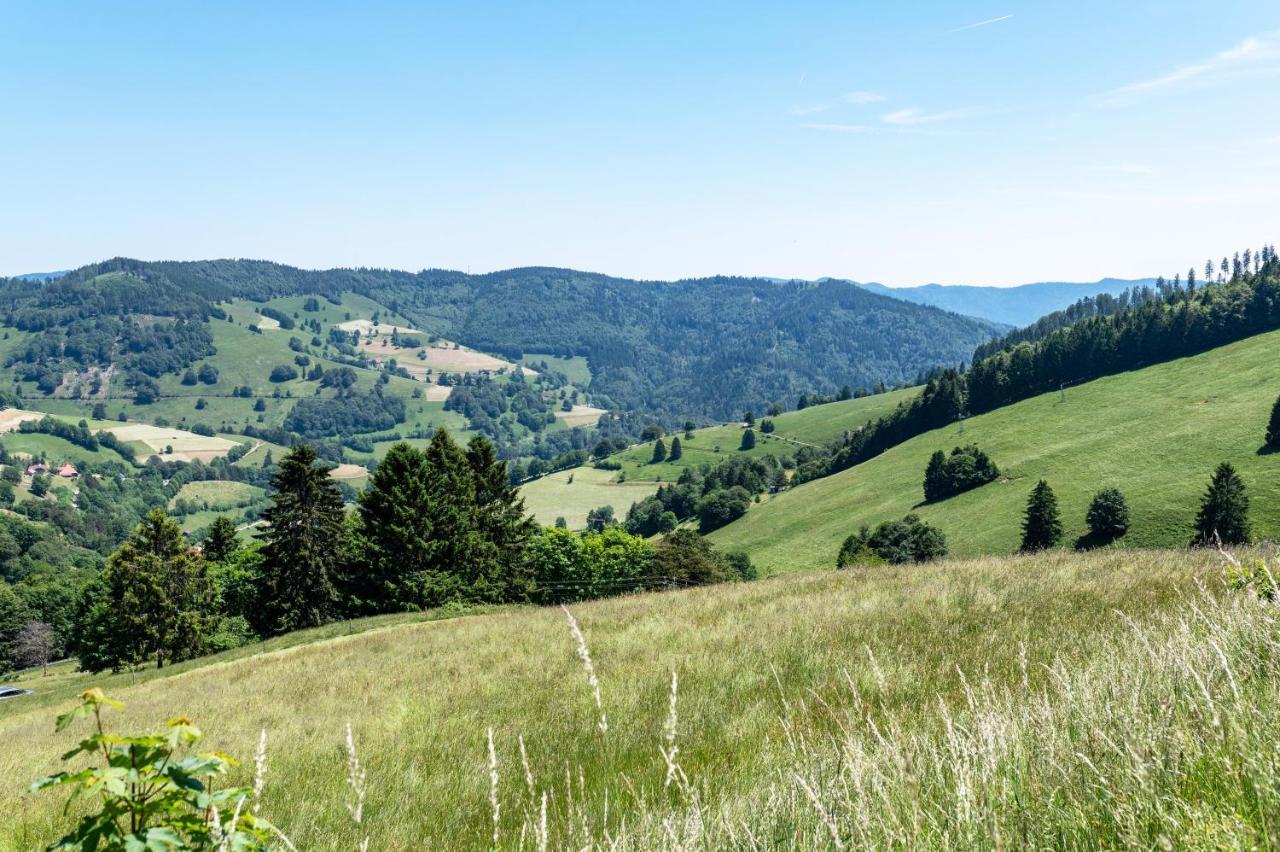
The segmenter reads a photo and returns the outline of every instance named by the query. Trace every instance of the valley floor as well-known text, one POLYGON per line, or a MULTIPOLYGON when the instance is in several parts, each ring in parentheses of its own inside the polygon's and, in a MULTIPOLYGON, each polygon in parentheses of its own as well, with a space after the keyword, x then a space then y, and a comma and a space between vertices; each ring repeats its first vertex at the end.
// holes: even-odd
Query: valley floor
MULTIPOLYGON (((371 848, 482 848, 493 844, 487 731, 494 731, 500 847, 758 848, 1092 846, 1272 847, 1280 836, 1280 701, 1280 630, 1274 608, 1251 591, 1227 591, 1220 556, 1207 552, 1133 551, 949 561, 921 566, 801 573, 759 582, 627 597, 573 606, 601 683, 597 709, 563 611, 516 608, 432 623, 385 619, 366 632, 147 673, 67 681, 64 690, 94 682, 128 706, 109 721, 118 730, 139 731, 186 712, 207 732, 206 744, 242 758, 246 782, 261 729, 269 733, 264 811, 303 849, 352 848, 367 831, 371 848), (345 727, 348 720, 369 781, 362 830, 347 815, 345 727), (666 779, 674 744, 674 782, 666 779)), ((42 847, 69 824, 57 795, 24 793, 84 731, 53 732, 53 716, 74 702, 54 695, 0 703, 0 849, 42 847)))

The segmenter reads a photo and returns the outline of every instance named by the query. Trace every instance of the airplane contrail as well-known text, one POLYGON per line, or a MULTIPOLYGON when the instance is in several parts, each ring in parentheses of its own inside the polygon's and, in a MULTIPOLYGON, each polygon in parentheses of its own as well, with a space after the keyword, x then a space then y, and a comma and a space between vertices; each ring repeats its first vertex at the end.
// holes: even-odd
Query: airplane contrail
POLYGON ((953 33, 986 26, 1004 21, 1012 18, 1014 14, 1009 14, 1003 16, 981 21, 956 28, 949 32, 953 33))

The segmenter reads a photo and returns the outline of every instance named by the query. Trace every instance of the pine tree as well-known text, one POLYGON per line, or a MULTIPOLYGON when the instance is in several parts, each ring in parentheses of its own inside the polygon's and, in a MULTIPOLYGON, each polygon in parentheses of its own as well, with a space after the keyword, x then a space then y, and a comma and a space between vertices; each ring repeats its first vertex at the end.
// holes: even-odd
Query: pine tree
POLYGON ((1192 545, 1212 546, 1220 542, 1224 544, 1237 544, 1248 543, 1250 536, 1248 517, 1249 502, 1244 482, 1231 464, 1222 461, 1215 471, 1205 495, 1196 520, 1196 534, 1192 545))
POLYGON ((1107 488, 1097 493, 1092 500, 1086 516, 1086 520, 1093 537, 1100 541, 1109 541, 1124 535, 1128 530, 1130 523, 1130 513, 1127 501, 1121 492, 1114 488, 1107 488))
POLYGON ((219 563, 226 562, 234 556, 239 548, 235 523, 227 515, 219 515, 213 522, 207 532, 202 547, 202 552, 206 561, 213 563, 219 563))
POLYGON ((160 509, 152 510, 108 560, 102 573, 103 599, 90 618, 97 623, 88 629, 99 637, 102 646, 97 653, 102 667, 116 670, 137 665, 152 657, 158 667, 199 655, 205 649, 205 637, 212 624, 215 591, 202 559, 188 548, 177 523, 160 509))
POLYGON ((282 460, 272 480, 272 505, 261 514, 268 527, 261 537, 266 541, 263 550, 262 626, 266 632, 280 633, 323 624, 334 616, 336 603, 335 579, 339 570, 343 523, 343 500, 325 465, 317 464, 316 452, 308 445, 302 444, 292 449, 282 460))
POLYGON ((945 480, 946 457, 943 451, 937 450, 930 458, 926 468, 923 486, 924 494, 926 501, 931 502, 945 495, 947 491, 945 480))
POLYGON ((1024 519, 1021 549, 1026 552, 1038 551, 1055 546, 1062 538, 1062 528, 1059 515, 1056 497, 1046 481, 1040 480, 1033 490, 1029 498, 1024 519))
POLYGON ((743 433, 740 448, 741 451, 747 451, 753 449, 756 445, 756 439, 754 430, 748 427, 743 433))
POLYGON ((525 571, 524 552, 537 527, 532 518, 526 514, 524 501, 516 488, 510 486, 506 462, 498 459, 494 445, 482 436, 476 436, 467 445, 467 459, 474 485, 475 507, 472 516, 481 540, 482 551, 474 562, 474 575, 471 579, 471 596, 476 599, 495 602, 517 600, 527 600, 533 585, 532 576, 525 571))
POLYGON ((477 504, 476 489, 466 454, 444 429, 437 429, 424 453, 429 471, 428 478, 426 517, 432 532, 425 551, 425 571, 420 591, 422 606, 436 606, 448 601, 471 599, 470 587, 476 562, 482 558, 482 542, 472 516, 477 504))
POLYGON ((425 453, 404 442, 398 442, 390 448, 369 479, 368 488, 357 498, 361 533, 361 570, 351 577, 351 593, 356 598, 355 607, 366 612, 394 612, 420 605, 421 600, 417 590, 429 568, 427 557, 432 535, 429 507, 429 471, 425 453))
POLYGON ((652 456, 651 463, 660 463, 666 460, 667 456, 667 450, 664 441, 659 437, 655 442, 652 456))
POLYGON ((673 462, 679 460, 682 456, 682 446, 679 436, 673 438, 668 459, 673 462))
POLYGON ((1280 449, 1280 397, 1278 397, 1273 405, 1265 437, 1265 442, 1267 447, 1273 449, 1280 449))

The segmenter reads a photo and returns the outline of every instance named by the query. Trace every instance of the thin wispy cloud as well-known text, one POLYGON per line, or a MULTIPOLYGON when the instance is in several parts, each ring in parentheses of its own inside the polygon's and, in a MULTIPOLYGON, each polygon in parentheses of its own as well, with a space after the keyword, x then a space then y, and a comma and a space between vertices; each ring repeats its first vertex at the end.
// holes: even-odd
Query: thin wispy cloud
POLYGON ((1013 13, 972 23, 955 28, 948 32, 953 33, 984 27, 1005 21, 1014 17, 1013 13))
POLYGON ((840 98, 841 102, 852 104, 863 105, 880 102, 887 100, 887 96, 875 92, 865 91, 855 91, 846 94, 840 98))
POLYGON ((903 126, 911 126, 932 124, 968 118, 978 114, 978 110, 970 108, 964 108, 930 112, 914 108, 906 108, 885 114, 880 118, 885 124, 903 126))
POLYGON ((1209 86, 1222 77, 1247 69, 1253 70, 1262 69, 1280 70, 1280 32, 1269 32, 1246 38, 1238 44, 1202 61, 1182 66, 1160 76, 1134 82, 1103 93, 1095 98, 1096 104, 1106 107, 1125 106, 1147 96, 1209 86))

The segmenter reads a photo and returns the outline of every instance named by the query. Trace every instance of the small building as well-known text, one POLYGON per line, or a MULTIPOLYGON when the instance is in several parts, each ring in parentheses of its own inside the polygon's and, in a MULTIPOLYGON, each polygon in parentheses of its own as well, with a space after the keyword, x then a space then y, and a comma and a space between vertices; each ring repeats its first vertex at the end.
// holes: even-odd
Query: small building
POLYGON ((64 463, 58 470, 58 475, 63 478, 69 479, 78 478, 79 474, 78 470, 72 465, 69 463, 64 463))
POLYGON ((47 465, 40 462, 30 464, 25 471, 28 476, 33 476, 48 473, 49 469, 47 465))

